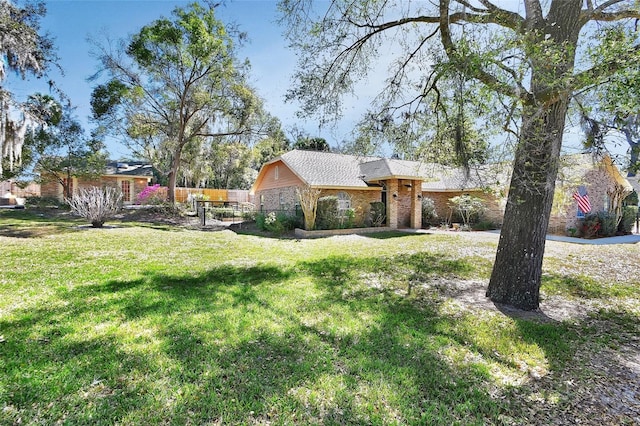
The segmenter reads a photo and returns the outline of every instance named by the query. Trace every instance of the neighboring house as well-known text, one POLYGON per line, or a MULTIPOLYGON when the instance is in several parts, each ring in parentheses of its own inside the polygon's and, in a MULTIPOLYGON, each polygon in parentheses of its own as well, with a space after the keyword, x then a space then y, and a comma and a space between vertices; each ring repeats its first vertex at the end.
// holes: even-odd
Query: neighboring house
MULTIPOLYGON (((76 194, 82 189, 96 186, 99 187, 115 187, 121 189, 123 196, 123 203, 126 205, 133 204, 136 200, 137 195, 150 183, 153 177, 153 170, 151 164, 146 162, 130 161, 128 162, 108 162, 104 174, 95 179, 86 179, 73 176, 71 182, 71 193, 76 194)), ((63 184, 51 176, 42 175, 41 193, 42 197, 52 197, 63 201, 63 184)))
MULTIPOLYGON (((322 196, 333 195, 338 196, 340 209, 353 208, 356 214, 356 223, 363 223, 370 210, 370 203, 376 201, 385 202, 387 214, 387 226, 394 228, 421 228, 421 198, 428 197, 434 200, 436 211, 442 221, 448 221, 451 215, 450 200, 455 196, 467 194, 483 199, 486 207, 484 219, 501 225, 510 178, 510 164, 504 163, 479 166, 465 173, 463 169, 432 164, 375 157, 367 157, 311 151, 294 150, 272 160, 262 167, 250 193, 255 194, 255 203, 260 211, 290 211, 298 205, 295 187, 308 186, 322 190, 322 196)), ((611 209, 612 193, 630 192, 630 186, 607 156, 596 164, 589 155, 563 156, 551 220, 551 229, 562 232, 568 227, 575 225, 577 213, 576 203, 571 196, 581 184, 586 187, 595 210, 611 209)))

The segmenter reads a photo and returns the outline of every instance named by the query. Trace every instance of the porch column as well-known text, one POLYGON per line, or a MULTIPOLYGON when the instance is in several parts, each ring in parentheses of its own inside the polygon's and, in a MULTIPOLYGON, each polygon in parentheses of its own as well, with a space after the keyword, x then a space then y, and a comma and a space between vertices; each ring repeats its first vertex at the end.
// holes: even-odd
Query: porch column
POLYGON ((387 222, 388 226, 392 229, 397 229, 398 225, 399 187, 399 183, 398 179, 391 179, 387 181, 387 204, 386 208, 387 222))
POLYGON ((419 180, 412 180, 411 185, 411 201, 410 224, 411 229, 420 229, 422 226, 422 182, 419 180))

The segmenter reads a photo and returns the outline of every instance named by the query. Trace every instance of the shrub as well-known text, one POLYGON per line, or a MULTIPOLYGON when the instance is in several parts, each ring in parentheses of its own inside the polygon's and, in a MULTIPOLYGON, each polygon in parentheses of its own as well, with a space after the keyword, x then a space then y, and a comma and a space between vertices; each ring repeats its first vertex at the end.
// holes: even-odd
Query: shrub
POLYGON ((158 205, 163 204, 166 200, 166 187, 162 187, 158 184, 154 184, 156 185, 146 187, 138 194, 136 202, 137 204, 148 205, 158 205))
POLYGON ((266 217, 265 213, 261 212, 255 215, 255 219, 256 225, 259 230, 266 231, 265 222, 266 217))
POLYGON ((370 215, 371 226, 376 227, 380 227, 385 223, 386 217, 386 208, 385 203, 379 201, 371 202, 370 205, 371 206, 370 215))
POLYGON ((351 208, 349 208, 345 210, 342 216, 340 217, 341 227, 342 228, 346 229, 353 228, 355 223, 355 209, 351 208))
POLYGON ((316 229, 333 229, 337 228, 340 222, 340 218, 338 208, 338 198, 335 196, 325 196, 318 199, 317 203, 316 224, 316 229))
POLYGON ((587 214, 580 225, 581 237, 586 238, 609 237, 615 235, 617 230, 617 220, 615 215, 604 211, 587 214))
POLYGON ((488 220, 481 220, 476 223, 472 225, 472 229, 478 231, 484 231, 497 229, 497 225, 492 221, 488 220))
POLYGON ((72 212, 89 221, 93 227, 99 228, 102 227, 105 221, 120 209, 122 198, 122 194, 119 189, 108 187, 104 188, 93 187, 79 191, 81 192, 73 198, 67 200, 72 212))
POLYGON ((279 219, 275 212, 272 212, 265 216, 264 225, 265 230, 273 233, 279 235, 283 233, 285 229, 283 222, 279 219))
POLYGON ((638 206, 627 206, 623 208, 622 214, 622 218, 620 222, 618 227, 618 231, 623 234, 626 235, 631 233, 638 213, 638 206))
POLYGON ((454 209, 460 216, 465 229, 470 230, 473 223, 477 223, 485 209, 484 203, 482 199, 465 194, 451 198, 450 201, 454 209))
POLYGON ((435 203, 433 199, 426 197, 422 198, 422 222, 423 226, 430 225, 436 225, 438 216, 435 209, 435 203))
POLYGON ((596 214, 586 214, 584 218, 579 225, 580 233, 581 238, 596 238, 600 229, 601 224, 596 214))
POLYGON ((597 213, 598 218, 601 224, 600 229, 599 236, 606 237, 610 237, 615 235, 618 227, 617 218, 615 214, 603 211, 597 213))
POLYGON ((288 215, 282 212, 277 213, 275 212, 271 212, 267 214, 262 212, 255 214, 255 219, 257 228, 263 231, 267 231, 279 235, 287 231, 293 230, 295 227, 299 227, 302 223, 302 219, 301 215, 288 215))

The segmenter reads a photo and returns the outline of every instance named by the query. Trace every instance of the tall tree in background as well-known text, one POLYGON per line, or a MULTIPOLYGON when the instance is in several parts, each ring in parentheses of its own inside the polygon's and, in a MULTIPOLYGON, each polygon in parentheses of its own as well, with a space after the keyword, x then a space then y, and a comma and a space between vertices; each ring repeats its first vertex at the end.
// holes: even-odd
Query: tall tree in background
MULTIPOLYGON (((605 83, 597 87, 591 92, 586 93, 585 98, 580 100, 579 106, 586 135, 585 148, 593 152, 609 151, 608 137, 615 133, 622 135, 628 147, 629 161, 624 165, 627 170, 629 176, 635 176, 640 166, 640 70, 637 66, 625 72, 621 72, 611 76, 605 83)), ((628 50, 633 49, 639 35, 637 26, 619 26, 600 29, 600 37, 604 43, 589 51, 591 58, 614 58, 628 50)))
POLYGON ((245 82, 243 73, 248 66, 236 61, 233 37, 215 16, 213 8, 205 8, 195 3, 186 8, 175 8, 172 19, 162 18, 143 28, 126 43, 120 43, 113 51, 103 45, 98 56, 104 72, 110 79, 94 89, 91 100, 94 118, 101 124, 104 131, 120 138, 140 155, 152 161, 155 166, 167 174, 169 202, 175 202, 175 189, 182 163, 183 151, 199 152, 199 146, 206 140, 247 133, 251 119, 259 105, 257 98, 245 82))
MULTIPOLYGON (((51 116, 47 122, 33 129, 26 137, 25 146, 31 163, 42 179, 55 181, 62 185, 65 199, 71 199, 73 195, 71 191, 72 177, 93 179, 104 173, 108 155, 104 150, 104 145, 99 141, 86 138, 84 131, 74 114, 70 105, 64 105, 59 115, 51 116)), ((28 104, 32 110, 38 110, 42 111, 56 109, 46 106, 51 103, 52 98, 47 95, 37 95, 30 98, 28 104)))
POLYGON ((21 104, 14 99, 11 93, 2 87, 2 82, 6 79, 9 72, 15 72, 23 78, 30 74, 39 77, 43 76, 53 56, 53 46, 49 38, 39 33, 39 20, 46 12, 43 2, 26 3, 25 7, 20 7, 9 0, 0 0, 0 178, 6 165, 11 172, 15 164, 19 165, 22 155, 22 149, 27 127, 31 122, 39 118, 29 116, 21 104))
POLYGON ((538 308, 543 256, 568 106, 574 92, 600 83, 617 72, 637 66, 638 54, 637 44, 613 57, 602 58, 596 62, 576 61, 577 54, 587 43, 599 41, 587 36, 593 22, 605 27, 640 18, 637 2, 629 0, 551 0, 545 3, 535 0, 508 3, 512 10, 488 0, 441 0, 437 2, 380 1, 368 0, 331 2, 328 10, 315 10, 316 5, 307 0, 284 0, 280 2, 291 43, 300 53, 295 86, 288 95, 301 101, 302 112, 319 114, 326 119, 340 116, 342 96, 351 92, 370 70, 380 71, 370 63, 381 57, 388 58, 387 83, 376 102, 383 116, 408 117, 425 111, 440 92, 441 78, 451 75, 452 70, 481 83, 488 94, 506 107, 504 126, 517 136, 512 176, 502 230, 487 294, 493 301, 531 310, 538 308))

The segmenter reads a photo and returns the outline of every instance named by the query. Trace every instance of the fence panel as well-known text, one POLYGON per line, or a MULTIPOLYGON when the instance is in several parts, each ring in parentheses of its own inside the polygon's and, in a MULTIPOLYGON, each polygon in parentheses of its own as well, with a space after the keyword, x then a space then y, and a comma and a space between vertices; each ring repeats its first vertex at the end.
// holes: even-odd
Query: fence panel
POLYGON ((223 189, 196 188, 176 188, 176 201, 182 203, 186 202, 189 194, 202 194, 210 200, 221 201, 228 201, 228 191, 223 189))

